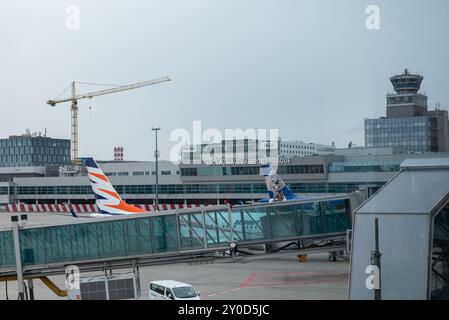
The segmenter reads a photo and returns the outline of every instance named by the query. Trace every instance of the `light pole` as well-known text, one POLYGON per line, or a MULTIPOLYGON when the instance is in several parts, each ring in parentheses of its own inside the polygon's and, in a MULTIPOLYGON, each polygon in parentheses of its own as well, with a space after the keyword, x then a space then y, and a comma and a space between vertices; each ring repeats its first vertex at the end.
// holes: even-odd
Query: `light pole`
POLYGON ((159 204, 158 197, 158 190, 159 186, 158 179, 159 174, 158 169, 158 160, 159 156, 158 145, 158 141, 157 137, 158 132, 161 128, 158 126, 154 127, 153 125, 152 131, 156 132, 155 133, 155 149, 154 153, 155 159, 156 181, 155 188, 155 204, 157 205, 159 204))

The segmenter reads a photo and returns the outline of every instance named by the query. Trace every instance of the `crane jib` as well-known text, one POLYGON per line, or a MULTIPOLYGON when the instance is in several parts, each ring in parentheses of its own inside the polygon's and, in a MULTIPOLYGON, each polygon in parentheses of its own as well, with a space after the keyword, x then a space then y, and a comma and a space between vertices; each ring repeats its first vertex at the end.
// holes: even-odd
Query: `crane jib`
POLYGON ((92 92, 76 95, 73 99, 72 97, 59 100, 47 100, 47 104, 54 106, 59 103, 88 98, 92 98, 96 96, 104 95, 124 91, 135 89, 147 86, 164 82, 171 81, 170 77, 166 76, 166 77, 159 78, 151 80, 140 82, 133 84, 118 87, 92 92))

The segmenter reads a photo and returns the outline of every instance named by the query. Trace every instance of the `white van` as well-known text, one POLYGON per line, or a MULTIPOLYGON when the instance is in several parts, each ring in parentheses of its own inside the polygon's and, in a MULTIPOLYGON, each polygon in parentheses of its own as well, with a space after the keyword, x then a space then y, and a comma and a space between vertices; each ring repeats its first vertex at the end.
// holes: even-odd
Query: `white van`
POLYGON ((149 299, 152 300, 200 300, 200 295, 191 285, 184 283, 172 280, 160 280, 150 282, 149 291, 149 299))

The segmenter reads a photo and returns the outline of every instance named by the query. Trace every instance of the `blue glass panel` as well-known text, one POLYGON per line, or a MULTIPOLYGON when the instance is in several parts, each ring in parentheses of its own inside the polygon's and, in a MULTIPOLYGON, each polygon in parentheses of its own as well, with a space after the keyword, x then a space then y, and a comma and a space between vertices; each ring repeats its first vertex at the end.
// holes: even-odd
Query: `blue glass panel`
POLYGON ((26 229, 20 231, 20 238, 21 253, 22 261, 23 265, 36 264, 43 264, 46 262, 45 245, 45 228, 37 228, 35 229, 26 229))
POLYGON ((180 225, 181 247, 184 249, 200 248, 204 246, 204 233, 202 229, 202 223, 197 221, 197 217, 194 216, 194 214, 183 214, 179 217, 180 225))
POLYGON ((271 230, 269 218, 266 207, 259 207, 261 208, 242 209, 242 215, 243 219, 240 223, 244 234, 245 240, 253 240, 267 238, 271 238, 271 230))
POLYGON ((153 248, 154 252, 163 252, 174 251, 178 250, 178 243, 176 227, 176 216, 170 216, 158 216, 150 218, 152 226, 153 248))
POLYGON ((152 253, 152 243, 150 222, 149 218, 140 218, 138 219, 132 219, 124 220, 126 231, 126 250, 127 254, 131 255, 143 253, 152 253))
POLYGON ((50 227, 45 229, 45 235, 46 263, 50 263, 62 261, 69 261, 73 258, 71 257, 72 251, 71 247, 72 243, 68 226, 60 226, 56 227, 50 227))
POLYGON ((0 268, 14 266, 15 264, 14 248, 13 237, 12 231, 2 231, 4 232, 0 232, 0 268))
POLYGON ((225 211, 221 211, 205 212, 205 219, 208 232, 207 234, 208 238, 208 246, 218 245, 222 245, 228 243, 232 240, 228 212, 227 210, 225 211))
POLYGON ((309 235, 323 232, 323 230, 320 215, 320 211, 319 207, 315 204, 298 204, 297 207, 297 219, 298 223, 297 230, 297 234, 302 236, 305 235, 309 235))
POLYGON ((98 247, 99 257, 109 257, 122 255, 126 255, 125 248, 125 237, 124 232, 123 221, 110 221, 110 222, 97 223, 98 247))
POLYGON ((232 209, 231 212, 231 224, 232 228, 233 240, 235 240, 240 241, 245 239, 244 231, 243 226, 242 220, 243 220, 242 216, 243 214, 242 210, 238 209, 232 209))
POLYGON ((297 205, 289 205, 291 206, 286 206, 271 208, 269 210, 270 214, 270 218, 272 237, 278 237, 291 236, 296 235, 296 231, 297 217, 296 213, 297 205))
POLYGON ((100 256, 98 250, 99 246, 97 236, 97 223, 86 223, 88 224, 70 225, 70 230, 72 242, 72 254, 74 260, 83 260, 97 258, 100 256))
POLYGON ((322 202, 321 204, 323 208, 324 214, 323 218, 324 220, 323 225, 324 223, 325 232, 333 232, 344 231, 352 227, 351 226, 350 217, 347 210, 348 204, 343 200, 338 200, 340 201, 322 202))

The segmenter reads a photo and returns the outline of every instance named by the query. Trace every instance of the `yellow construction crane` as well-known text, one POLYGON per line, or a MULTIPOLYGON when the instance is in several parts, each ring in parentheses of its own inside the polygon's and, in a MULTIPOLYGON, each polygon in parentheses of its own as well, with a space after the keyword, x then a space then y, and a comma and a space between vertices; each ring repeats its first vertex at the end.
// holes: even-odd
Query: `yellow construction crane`
POLYGON ((117 87, 77 95, 75 85, 78 82, 72 82, 71 87, 71 97, 62 99, 54 100, 48 100, 47 103, 51 106, 55 106, 56 104, 70 101, 72 102, 71 107, 71 156, 72 164, 75 164, 78 158, 78 105, 77 107, 78 100, 89 98, 89 99, 97 96, 110 94, 118 92, 130 90, 165 82, 172 80, 167 76, 165 77, 155 79, 117 87))

